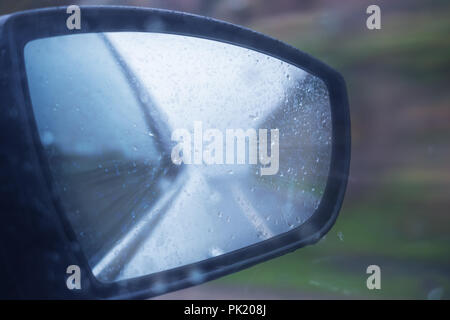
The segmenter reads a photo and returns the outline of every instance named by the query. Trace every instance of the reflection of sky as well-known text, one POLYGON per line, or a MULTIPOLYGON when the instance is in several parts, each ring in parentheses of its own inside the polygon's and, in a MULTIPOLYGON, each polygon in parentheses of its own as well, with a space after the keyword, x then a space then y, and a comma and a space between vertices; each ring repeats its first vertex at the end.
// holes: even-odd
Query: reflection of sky
POLYGON ((64 153, 97 154, 104 152, 119 151, 131 157, 148 157, 155 154, 153 141, 149 138, 148 129, 138 105, 124 75, 102 40, 96 33, 79 35, 55 37, 35 40, 25 46, 25 61, 31 96, 34 107, 38 128, 44 144, 55 143, 64 153))
POLYGON ((107 33, 109 38, 146 87, 158 106, 167 114, 172 129, 181 128, 191 129, 194 121, 202 120, 205 128, 229 129, 240 128, 244 129, 253 128, 284 101, 286 88, 292 86, 294 79, 300 80, 307 74, 300 69, 258 52, 220 42, 184 36, 164 34, 131 33, 107 33))

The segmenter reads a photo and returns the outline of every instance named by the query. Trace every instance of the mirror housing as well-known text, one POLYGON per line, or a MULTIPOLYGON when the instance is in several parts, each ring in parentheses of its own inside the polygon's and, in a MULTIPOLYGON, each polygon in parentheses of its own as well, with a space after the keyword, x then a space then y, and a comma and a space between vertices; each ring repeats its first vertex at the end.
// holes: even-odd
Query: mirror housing
POLYGON ((162 10, 125 7, 82 7, 82 25, 80 30, 66 28, 66 7, 28 11, 0 17, 0 99, 2 103, 0 118, 2 154, 0 169, 3 183, 0 205, 3 222, 0 227, 0 246, 3 259, 8 259, 0 268, 2 286, 0 297, 35 298, 146 298, 205 282, 295 250, 316 242, 329 231, 336 219, 343 201, 349 171, 350 157, 350 120, 345 82, 340 74, 316 59, 286 44, 250 30, 221 21, 183 13, 162 10), (323 81, 328 89, 331 110, 332 142, 330 167, 327 182, 320 204, 310 219, 299 227, 264 241, 202 261, 136 278, 107 283, 99 281, 94 275, 70 222, 65 214, 57 193, 54 188, 36 123, 32 106, 25 66, 24 49, 28 42, 42 38, 85 33, 122 31, 153 32, 190 36, 218 41, 242 47, 268 55, 302 69, 323 81), (65 270, 72 265, 80 266, 81 274, 81 290, 69 290, 66 284, 68 274, 65 270))

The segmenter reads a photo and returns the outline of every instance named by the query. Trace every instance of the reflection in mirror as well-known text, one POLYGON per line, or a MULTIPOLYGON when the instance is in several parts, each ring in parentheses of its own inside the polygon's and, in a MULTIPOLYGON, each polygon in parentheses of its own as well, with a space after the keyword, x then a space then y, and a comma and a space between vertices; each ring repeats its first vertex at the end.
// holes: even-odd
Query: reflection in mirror
POLYGON ((141 276, 182 266, 234 251, 292 230, 306 222, 318 207, 326 185, 330 165, 331 145, 331 114, 327 88, 321 80, 294 66, 267 55, 234 45, 193 37, 156 33, 118 32, 99 34, 81 34, 33 40, 25 46, 25 61, 31 100, 38 130, 61 207, 68 218, 95 275, 101 281, 109 282, 141 276))

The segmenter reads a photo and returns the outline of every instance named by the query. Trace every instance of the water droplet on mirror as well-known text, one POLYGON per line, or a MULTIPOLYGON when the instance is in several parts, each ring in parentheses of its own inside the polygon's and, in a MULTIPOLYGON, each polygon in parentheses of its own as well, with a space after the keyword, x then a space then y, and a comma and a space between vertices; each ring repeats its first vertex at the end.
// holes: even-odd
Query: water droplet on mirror
POLYGON ((215 257, 223 254, 223 250, 219 249, 221 248, 214 247, 210 249, 210 256, 215 257))
POLYGON ((147 94, 143 93, 140 95, 140 99, 143 104, 144 102, 144 104, 148 102, 148 98, 147 94))
POLYGON ((265 232, 259 231, 257 233, 257 237, 260 239, 265 239, 267 238, 267 234, 265 232))
POLYGON ((49 131, 45 131, 42 135, 42 143, 46 146, 52 144, 54 142, 54 138, 53 134, 49 131))

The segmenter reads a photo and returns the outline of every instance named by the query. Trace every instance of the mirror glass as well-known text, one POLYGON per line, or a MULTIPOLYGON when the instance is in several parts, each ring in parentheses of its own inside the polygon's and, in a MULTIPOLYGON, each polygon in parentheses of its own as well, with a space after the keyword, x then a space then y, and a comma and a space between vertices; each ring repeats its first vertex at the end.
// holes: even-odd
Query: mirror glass
POLYGON ((190 264, 234 251, 293 230, 308 221, 318 207, 327 182, 331 152, 331 113, 327 87, 322 80, 297 67, 267 55, 235 45, 194 37, 157 33, 116 32, 80 34, 39 39, 27 43, 24 53, 29 92, 40 139, 45 152, 57 197, 75 233, 95 275, 101 281, 109 282, 142 276, 190 264))

